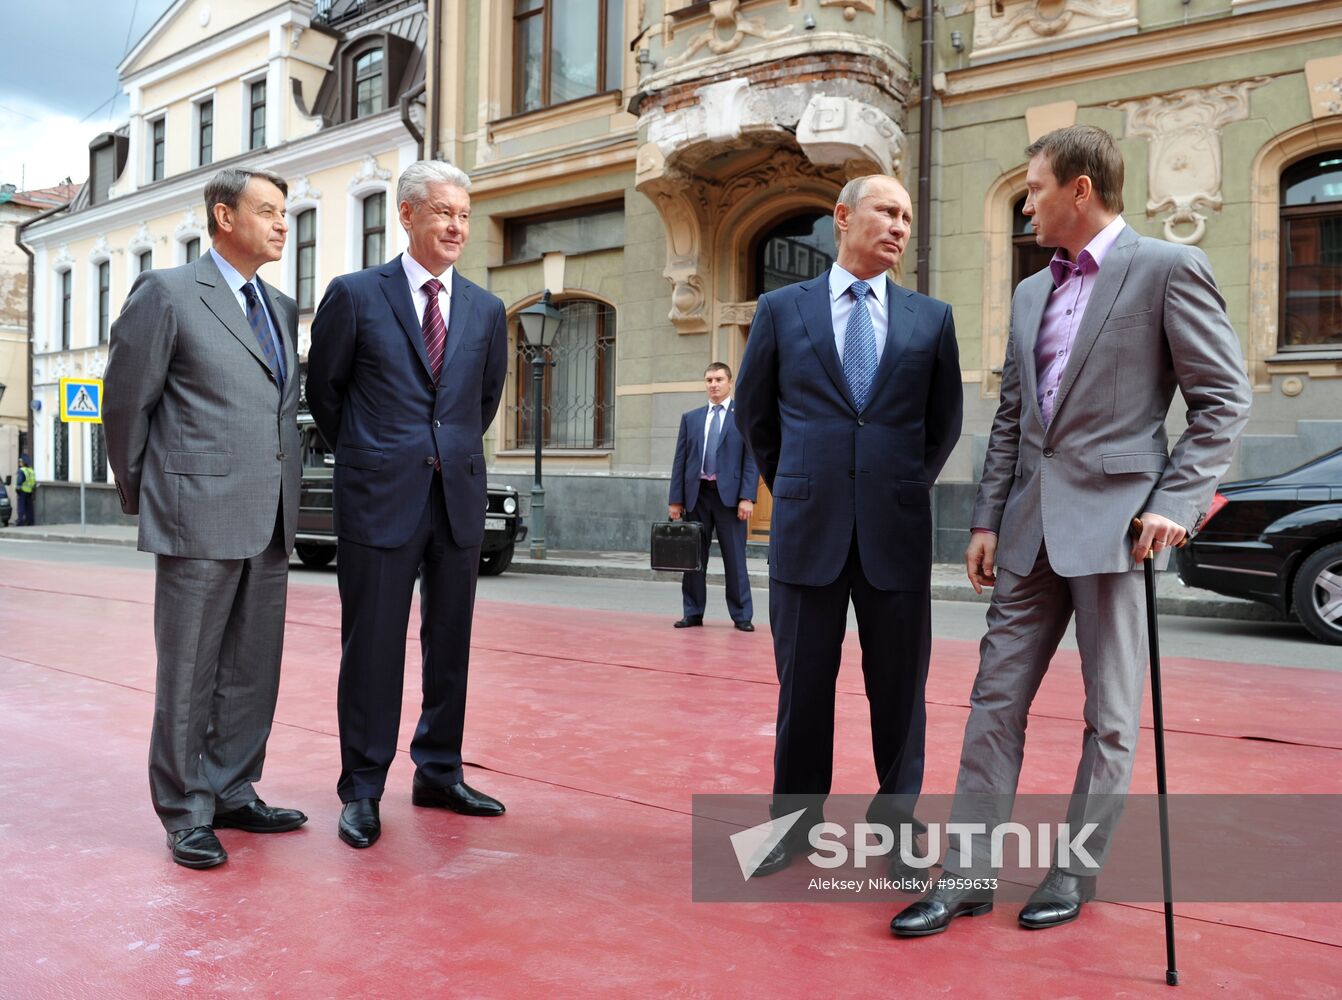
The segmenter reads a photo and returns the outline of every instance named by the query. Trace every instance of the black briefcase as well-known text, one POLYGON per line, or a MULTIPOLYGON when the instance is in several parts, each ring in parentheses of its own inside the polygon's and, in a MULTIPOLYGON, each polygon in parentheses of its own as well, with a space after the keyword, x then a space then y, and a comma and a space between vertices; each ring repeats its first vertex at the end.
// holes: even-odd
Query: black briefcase
POLYGON ((704 570, 702 544, 704 526, 700 523, 683 520, 653 522, 651 532, 651 569, 658 570, 684 572, 698 572, 704 570))

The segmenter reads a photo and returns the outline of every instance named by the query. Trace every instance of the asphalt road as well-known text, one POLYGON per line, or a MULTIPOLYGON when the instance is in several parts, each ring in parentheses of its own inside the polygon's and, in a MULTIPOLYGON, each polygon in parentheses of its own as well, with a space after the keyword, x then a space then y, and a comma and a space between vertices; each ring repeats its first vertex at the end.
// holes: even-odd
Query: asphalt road
MULTIPOLYGON (((1342 671, 1342 647, 1325 645, 1312 640, 1301 626, 1291 623, 1241 621, 1168 616, 1161 619, 1161 651, 1167 657, 1193 657, 1232 662, 1342 671)), ((481 577, 477 596, 481 600, 663 615, 667 629, 681 613, 679 586, 674 583, 508 573, 498 577, 481 577)), ((64 563, 153 569, 153 556, 120 546, 0 540, 0 559, 29 559, 64 563)), ((985 606, 977 603, 938 600, 933 602, 932 623, 934 638, 977 641, 983 633, 985 606)), ((297 584, 336 586, 335 565, 314 571, 294 561, 290 579, 297 584)), ((708 619, 727 619, 722 588, 709 586, 708 619)), ((767 593, 754 592, 759 640, 767 643, 767 593)), ((1070 631, 1063 645, 1076 647, 1070 631)))

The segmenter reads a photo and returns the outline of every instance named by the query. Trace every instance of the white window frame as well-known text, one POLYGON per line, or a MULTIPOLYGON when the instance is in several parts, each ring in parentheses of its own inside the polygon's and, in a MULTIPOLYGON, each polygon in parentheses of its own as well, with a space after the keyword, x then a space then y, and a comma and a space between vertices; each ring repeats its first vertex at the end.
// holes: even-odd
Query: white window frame
POLYGON ((387 180, 371 180, 353 188, 349 193, 347 203, 347 224, 346 273, 364 269, 362 256, 363 232, 363 203, 368 196, 383 192, 386 199, 386 216, 384 226, 384 243, 388 260, 395 256, 392 235, 393 222, 399 227, 399 215, 394 190, 387 180))
POLYGON ((322 282, 322 269, 321 238, 323 218, 320 202, 309 197, 286 205, 286 214, 290 227, 290 236, 286 240, 281 265, 285 292, 293 297, 297 304, 298 216, 309 210, 315 211, 314 222, 315 245, 314 250, 314 292, 313 311, 319 303, 324 289, 322 282))
POLYGON ((145 129, 144 136, 145 151, 143 184, 147 185, 168 179, 168 143, 167 110, 164 108, 144 116, 145 129), (161 120, 164 124, 164 172, 162 178, 155 178, 153 174, 154 164, 154 126, 161 120))
MULTIPOLYGON (((105 262, 108 266, 108 325, 110 342, 110 327, 113 319, 112 310, 114 279, 112 262, 110 253, 103 253, 90 258, 89 269, 89 289, 86 296, 89 311, 87 343, 81 346, 88 348, 105 347, 99 337, 99 269, 105 262)), ((74 328, 72 323, 72 349, 76 349, 74 342, 74 328)))
POLYGON ((272 89, 269 78, 269 67, 265 66, 240 79, 241 126, 240 149, 243 153, 262 153, 272 145, 274 138, 271 133, 271 104, 276 97, 271 93, 272 89), (254 150, 251 146, 251 89, 253 85, 262 82, 266 82, 266 104, 265 143, 254 150))
POLYGON ((197 94, 190 99, 191 109, 191 138, 190 163, 192 169, 208 165, 200 162, 200 143, 201 121, 200 111, 203 104, 208 102, 212 104, 211 164, 218 162, 217 138, 219 134, 216 96, 216 92, 213 88, 206 92, 197 94))

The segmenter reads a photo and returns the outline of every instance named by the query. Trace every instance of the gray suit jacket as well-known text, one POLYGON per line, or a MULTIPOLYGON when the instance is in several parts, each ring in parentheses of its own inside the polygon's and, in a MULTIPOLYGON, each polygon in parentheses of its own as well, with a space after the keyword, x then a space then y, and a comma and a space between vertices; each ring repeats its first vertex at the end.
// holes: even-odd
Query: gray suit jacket
POLYGON ((267 284, 264 289, 285 348, 287 378, 281 391, 240 306, 209 253, 191 264, 140 274, 111 330, 109 355, 104 377, 104 421, 109 463, 113 469, 123 512, 139 515, 139 549, 159 554, 204 559, 248 559, 264 550, 272 538, 281 503, 286 547, 293 548, 302 460, 296 417, 299 390, 295 302, 267 284))
POLYGON ((1053 283, 1047 268, 1021 282, 1014 294, 999 406, 993 425, 971 525, 998 532, 997 565, 1021 576, 1030 571, 1043 540, 1054 572, 1066 577, 1130 570, 1133 566, 1127 525, 1144 511, 1164 515, 1192 532, 1200 525, 1245 422, 1251 397, 1237 335, 1228 321, 1206 257, 1199 249, 1142 237, 1126 226, 1105 258, 1060 384, 1051 423, 1045 428, 1037 401, 1036 338, 1053 283), (1170 452, 1165 427, 1166 415, 1176 386, 1188 405, 1188 426, 1170 452))

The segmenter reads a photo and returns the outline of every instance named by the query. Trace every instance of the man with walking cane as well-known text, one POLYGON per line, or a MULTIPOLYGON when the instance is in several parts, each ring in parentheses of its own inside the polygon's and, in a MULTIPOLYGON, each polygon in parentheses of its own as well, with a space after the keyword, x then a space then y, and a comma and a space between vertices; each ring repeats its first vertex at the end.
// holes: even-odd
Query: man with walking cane
POLYGON ((1082 753, 1066 818, 1070 831, 1096 824, 1085 843, 1094 867, 1059 857, 1018 916, 1023 928, 1044 929, 1074 920, 1094 892, 1131 778, 1148 648, 1141 567, 1149 551, 1159 564, 1203 519, 1247 417, 1250 395, 1239 346, 1203 253, 1195 248, 1138 236, 1122 219, 1123 160, 1112 135, 1084 124, 1050 132, 1028 148, 1027 205, 1039 245, 1058 248, 1048 268, 1022 281, 1014 296, 998 411, 993 424, 966 554, 967 573, 976 590, 994 586, 965 733, 951 823, 983 823, 986 833, 950 842, 941 879, 918 901, 895 916, 890 928, 899 937, 938 934, 955 918, 991 910, 989 837, 1009 817, 1021 766, 1029 706, 1070 620, 1075 619, 1085 693, 1082 753), (1187 405, 1187 428, 1169 451, 1164 423, 1176 387, 1187 405), (1141 534, 1128 537, 1132 517, 1140 516, 1141 534))

